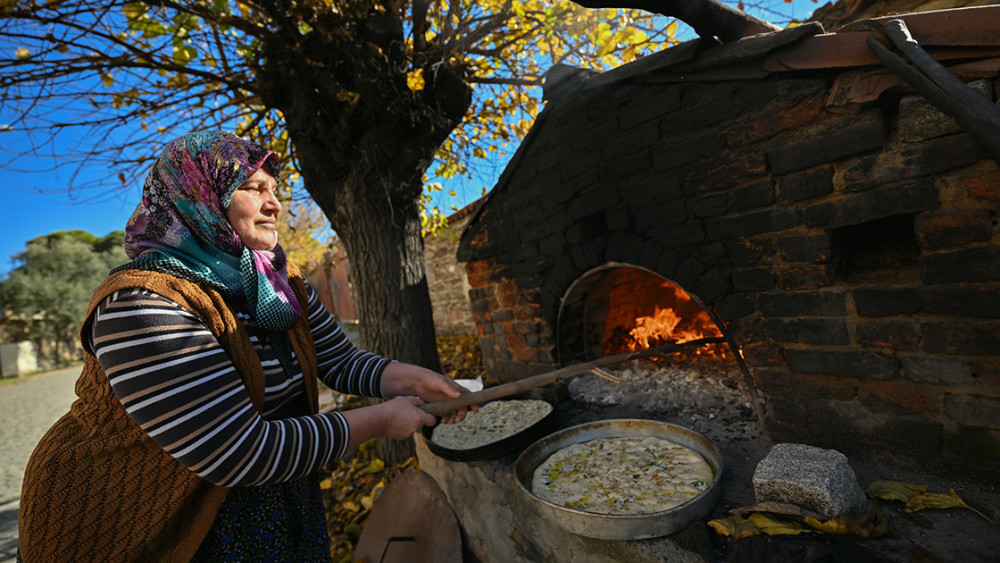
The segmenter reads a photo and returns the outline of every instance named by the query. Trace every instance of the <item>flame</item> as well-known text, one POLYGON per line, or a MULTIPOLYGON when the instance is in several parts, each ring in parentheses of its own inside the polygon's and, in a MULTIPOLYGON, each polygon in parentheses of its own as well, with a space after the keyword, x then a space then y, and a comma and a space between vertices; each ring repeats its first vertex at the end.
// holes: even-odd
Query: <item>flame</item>
MULTIPOLYGON (((667 282, 661 286, 666 295, 660 295, 664 306, 656 305, 651 315, 646 315, 635 318, 633 328, 623 327, 623 340, 617 343, 627 351, 634 351, 658 346, 669 343, 682 343, 700 339, 722 337, 722 332, 705 310, 700 307, 689 295, 676 285, 667 282)), ((727 346, 720 344, 714 344, 692 351, 693 355, 722 359, 731 355, 727 346)))

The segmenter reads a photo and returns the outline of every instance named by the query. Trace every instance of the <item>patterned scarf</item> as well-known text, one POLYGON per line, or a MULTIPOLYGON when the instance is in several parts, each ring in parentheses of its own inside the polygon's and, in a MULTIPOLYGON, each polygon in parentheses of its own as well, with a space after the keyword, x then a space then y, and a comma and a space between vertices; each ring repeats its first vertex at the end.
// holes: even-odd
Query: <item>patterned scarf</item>
POLYGON ((227 297, 246 299, 257 327, 266 333, 278 359, 287 370, 291 367, 291 354, 286 332, 295 325, 303 311, 288 282, 286 254, 279 245, 270 251, 253 250, 245 246, 227 220, 226 210, 234 193, 258 168, 263 167, 277 179, 279 174, 276 154, 229 133, 206 131, 190 133, 169 143, 155 162, 145 181, 142 200, 126 226, 125 251, 132 261, 116 269, 138 269, 164 272, 215 288, 227 297))

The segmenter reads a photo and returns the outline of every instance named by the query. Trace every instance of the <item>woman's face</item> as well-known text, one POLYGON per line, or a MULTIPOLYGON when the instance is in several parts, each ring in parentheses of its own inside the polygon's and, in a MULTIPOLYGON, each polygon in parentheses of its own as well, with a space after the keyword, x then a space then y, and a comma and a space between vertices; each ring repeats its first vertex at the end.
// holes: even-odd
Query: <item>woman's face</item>
POLYGON ((271 250, 276 246, 278 237, 276 223, 281 206, 275 195, 277 183, 273 176, 263 169, 259 167, 234 193, 226 212, 228 220, 246 247, 256 250, 271 250))

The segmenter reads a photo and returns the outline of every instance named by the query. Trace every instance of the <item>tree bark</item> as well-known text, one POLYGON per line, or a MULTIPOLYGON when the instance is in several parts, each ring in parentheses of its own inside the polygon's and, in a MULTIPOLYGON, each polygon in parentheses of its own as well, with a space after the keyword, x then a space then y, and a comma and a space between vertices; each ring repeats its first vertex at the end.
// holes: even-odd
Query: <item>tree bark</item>
POLYGON ((692 27, 702 39, 716 38, 724 44, 757 34, 773 32, 782 28, 734 9, 716 0, 573 0, 578 4, 585 7, 597 9, 602 8, 637 9, 679 19, 692 27))

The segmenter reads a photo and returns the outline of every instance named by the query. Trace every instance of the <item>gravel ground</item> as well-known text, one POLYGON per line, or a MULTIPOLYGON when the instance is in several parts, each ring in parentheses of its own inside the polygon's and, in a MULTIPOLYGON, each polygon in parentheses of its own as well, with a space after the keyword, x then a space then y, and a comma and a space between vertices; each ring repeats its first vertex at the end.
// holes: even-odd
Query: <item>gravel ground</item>
POLYGON ((81 369, 78 366, 56 371, 19 382, 8 383, 6 379, 0 387, 0 563, 13 563, 16 558, 17 536, 17 517, 22 477, 29 457, 40 438, 57 419, 67 412, 75 397, 74 386, 81 369))

